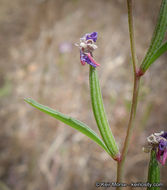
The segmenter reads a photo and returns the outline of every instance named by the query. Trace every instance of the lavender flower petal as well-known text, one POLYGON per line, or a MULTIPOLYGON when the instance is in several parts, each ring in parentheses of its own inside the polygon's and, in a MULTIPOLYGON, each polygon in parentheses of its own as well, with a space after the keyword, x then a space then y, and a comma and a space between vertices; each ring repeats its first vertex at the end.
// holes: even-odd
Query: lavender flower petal
POLYGON ((167 132, 165 132, 161 135, 160 136, 162 137, 166 139, 167 139, 167 132))
POLYGON ((164 151, 164 150, 167 146, 167 141, 164 141, 162 138, 159 143, 159 150, 164 151))
POLYGON ((98 33, 97 32, 93 32, 89 34, 86 34, 86 40, 92 39, 95 43, 97 40, 98 33))
POLYGON ((96 68, 96 65, 90 60, 88 56, 81 51, 80 52, 80 58, 82 64, 82 62, 86 62, 86 63, 91 65, 96 68))
POLYGON ((167 157, 167 149, 165 149, 162 160, 162 165, 165 165, 167 157))
POLYGON ((162 151, 158 150, 157 154, 156 155, 157 160, 162 164, 161 161, 161 155, 162 151))

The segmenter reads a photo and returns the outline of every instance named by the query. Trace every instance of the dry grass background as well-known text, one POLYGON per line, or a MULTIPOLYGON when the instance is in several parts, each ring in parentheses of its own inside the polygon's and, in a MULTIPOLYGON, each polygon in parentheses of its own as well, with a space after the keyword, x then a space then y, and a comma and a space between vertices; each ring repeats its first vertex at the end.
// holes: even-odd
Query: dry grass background
MULTIPOLYGON (((102 65, 98 70, 106 111, 113 131, 120 148, 122 145, 128 120, 132 88, 132 68, 130 64, 130 54, 127 19, 126 0, 96 0, 90 1, 72 0, 68 1, 62 0, 0 0, 0 122, 1 126, 0 135, 0 190, 69 190, 73 189, 90 190, 95 189, 95 181, 115 181, 116 164, 99 148, 86 137, 54 119, 32 108, 23 101, 23 97, 31 97, 43 104, 49 106, 83 121, 98 133, 91 109, 88 80, 88 65, 82 67, 79 61, 79 51, 74 45, 82 35, 88 32, 96 31, 100 34, 97 43, 99 47, 95 53, 96 60, 102 65), (62 46, 68 48, 62 51, 62 46)), ((144 182, 147 176, 147 168, 149 156, 141 151, 147 135, 155 131, 166 130, 167 116, 167 106, 166 102, 167 86, 166 57, 162 56, 144 77, 142 81, 136 124, 126 164, 126 182, 144 182)), ((138 58, 141 62, 149 43, 159 9, 160 1, 146 0, 135 1, 135 33, 138 58)), ((162 168, 162 183, 166 184, 167 173, 166 166, 162 168)))

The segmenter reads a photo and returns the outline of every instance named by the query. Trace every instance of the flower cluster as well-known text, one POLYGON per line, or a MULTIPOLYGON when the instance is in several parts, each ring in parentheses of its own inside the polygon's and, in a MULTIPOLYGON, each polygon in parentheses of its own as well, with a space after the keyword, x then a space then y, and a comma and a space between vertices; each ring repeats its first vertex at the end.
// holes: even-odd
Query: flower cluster
POLYGON ((81 39, 80 37, 80 42, 79 46, 77 43, 76 45, 80 47, 80 60, 82 65, 85 65, 86 62, 88 64, 91 65, 96 68, 97 66, 101 66, 100 65, 96 63, 97 62, 93 59, 93 55, 92 52, 98 47, 95 44, 95 43, 97 40, 98 33, 96 32, 91 32, 93 33, 89 33, 85 34, 81 39))
POLYGON ((145 153, 146 152, 148 152, 152 149, 154 149, 156 152, 156 156, 158 161, 163 165, 165 165, 167 158, 167 132, 162 131, 159 133, 154 133, 148 137, 147 138, 147 144, 144 148, 145 153))

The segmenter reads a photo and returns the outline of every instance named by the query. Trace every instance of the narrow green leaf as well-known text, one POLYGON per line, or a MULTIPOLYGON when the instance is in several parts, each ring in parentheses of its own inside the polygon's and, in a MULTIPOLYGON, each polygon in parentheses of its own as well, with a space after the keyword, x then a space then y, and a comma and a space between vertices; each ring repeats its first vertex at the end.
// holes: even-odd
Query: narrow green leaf
POLYGON ((101 147, 110 155, 110 151, 109 153, 108 149, 104 143, 92 129, 91 129, 85 124, 80 121, 75 119, 71 117, 61 113, 53 109, 43 105, 30 98, 25 98, 24 100, 29 104, 34 107, 43 112, 57 119, 66 124, 79 131, 87 136, 101 147))
POLYGON ((100 87, 98 77, 96 69, 94 67, 90 66, 90 68, 89 79, 90 83, 91 101, 95 119, 100 132, 103 139, 112 156, 114 159, 118 159, 119 155, 119 151, 113 135, 112 134, 107 118, 104 108, 100 87))
POLYGON ((151 151, 149 166, 148 173, 148 183, 152 185, 152 187, 148 187, 147 190, 158 190, 161 188, 157 186, 157 187, 153 185, 157 184, 160 184, 160 170, 157 159, 156 158, 156 154, 154 150, 151 151))
POLYGON ((144 73, 147 70, 150 65, 148 65, 148 63, 150 60, 152 56, 155 52, 161 45, 164 39, 165 34, 167 29, 167 0, 162 0, 160 9, 159 14, 159 15, 155 29, 153 35, 150 46, 143 61, 142 60, 141 69, 144 73))
POLYGON ((164 44, 160 46, 160 48, 156 50, 154 54, 150 57, 150 60, 146 63, 145 67, 146 71, 154 61, 155 62, 161 55, 167 51, 167 42, 164 43, 164 44))

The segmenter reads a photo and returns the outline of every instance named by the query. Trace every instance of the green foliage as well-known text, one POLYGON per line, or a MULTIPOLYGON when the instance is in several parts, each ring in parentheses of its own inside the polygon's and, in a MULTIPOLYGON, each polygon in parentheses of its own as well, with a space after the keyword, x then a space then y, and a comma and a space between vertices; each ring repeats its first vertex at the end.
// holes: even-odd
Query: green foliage
MULTIPOLYGON (((151 153, 149 165, 148 174, 148 183, 152 184, 152 185, 160 183, 160 170, 157 159, 156 158, 156 154, 154 150, 152 150, 151 153)), ((159 187, 151 186, 153 187, 148 187, 147 190, 158 190, 161 188, 159 187)))
POLYGON ((146 54, 140 68, 144 73, 156 59, 163 53, 167 50, 166 45, 165 45, 162 47, 161 45, 164 39, 165 34, 167 29, 167 0, 162 0, 161 6, 158 19, 154 32, 151 42, 150 46, 146 54))
POLYGON ((30 98, 25 98, 24 100, 29 104, 34 107, 43 112, 55 118, 77 130, 89 137, 89 138, 95 142, 101 147, 110 155, 110 153, 108 149, 104 143, 92 129, 91 129, 85 124, 80 121, 75 119, 71 117, 61 113, 53 109, 43 105, 30 98))
POLYGON ((161 48, 158 48, 150 58, 146 65, 145 66, 145 70, 147 70, 153 62, 155 62, 161 55, 167 51, 167 42, 164 43, 164 44, 159 47, 161 48))
POLYGON ((103 103, 102 98, 99 82, 98 77, 97 71, 95 67, 90 66, 89 78, 90 86, 91 99, 94 116, 98 127, 102 137, 111 154, 113 158, 116 158, 118 156, 119 152, 117 145, 113 136, 110 128, 108 122, 107 117, 105 112, 103 103))

